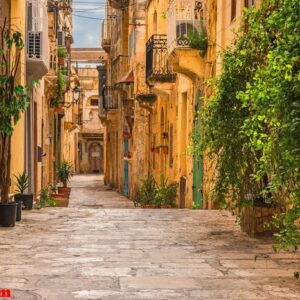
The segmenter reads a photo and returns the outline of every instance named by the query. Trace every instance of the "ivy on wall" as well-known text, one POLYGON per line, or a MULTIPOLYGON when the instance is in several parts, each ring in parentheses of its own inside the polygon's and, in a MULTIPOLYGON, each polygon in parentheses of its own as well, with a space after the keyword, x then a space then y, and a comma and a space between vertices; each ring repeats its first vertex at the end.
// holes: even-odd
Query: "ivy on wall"
POLYGON ((216 79, 214 96, 209 99, 199 116, 202 122, 201 127, 196 129, 193 135, 193 150, 198 156, 205 151, 216 161, 217 172, 214 190, 214 197, 223 205, 234 209, 260 201, 275 206, 290 207, 286 212, 276 216, 274 221, 279 230, 276 234, 277 240, 276 248, 296 248, 300 240, 300 236, 296 224, 300 217, 300 59, 300 0, 265 0, 259 9, 245 10, 243 25, 241 31, 233 46, 224 52, 223 73, 216 79))

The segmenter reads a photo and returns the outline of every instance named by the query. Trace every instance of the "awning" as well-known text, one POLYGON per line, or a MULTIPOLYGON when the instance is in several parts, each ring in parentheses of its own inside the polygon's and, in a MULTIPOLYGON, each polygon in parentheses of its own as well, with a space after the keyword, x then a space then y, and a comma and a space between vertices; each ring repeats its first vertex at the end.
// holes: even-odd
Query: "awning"
POLYGON ((126 83, 124 84, 134 83, 134 75, 132 70, 128 72, 118 83, 126 83))

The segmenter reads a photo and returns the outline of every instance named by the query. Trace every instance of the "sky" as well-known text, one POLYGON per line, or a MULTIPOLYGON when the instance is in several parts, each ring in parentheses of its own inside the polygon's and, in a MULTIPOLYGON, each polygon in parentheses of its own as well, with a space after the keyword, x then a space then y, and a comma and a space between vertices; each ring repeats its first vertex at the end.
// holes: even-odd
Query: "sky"
POLYGON ((73 47, 78 48, 86 47, 99 48, 100 46, 100 42, 101 36, 100 36, 102 19, 104 19, 105 15, 105 0, 90 0, 86 1, 82 0, 73 0, 73 26, 74 24, 73 32, 74 42, 73 47))

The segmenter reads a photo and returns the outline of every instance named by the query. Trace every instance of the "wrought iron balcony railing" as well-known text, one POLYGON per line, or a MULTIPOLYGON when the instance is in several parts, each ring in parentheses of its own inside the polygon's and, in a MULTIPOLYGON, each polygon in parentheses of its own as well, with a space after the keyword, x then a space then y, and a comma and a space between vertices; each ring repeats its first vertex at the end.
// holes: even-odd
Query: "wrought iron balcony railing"
POLYGON ((103 108, 106 110, 111 110, 118 109, 118 96, 114 87, 110 86, 106 86, 103 90, 103 96, 102 94, 103 104, 103 108))
POLYGON ((196 31, 199 31, 201 23, 200 21, 203 17, 203 4, 201 0, 171 0, 167 13, 167 43, 168 53, 170 53, 176 48, 189 48, 190 46, 189 34, 196 31))
POLYGON ((171 65, 168 62, 167 39, 167 35, 156 34, 151 36, 146 45, 146 79, 149 80, 159 82, 174 82, 175 78, 175 74, 172 71, 171 65))

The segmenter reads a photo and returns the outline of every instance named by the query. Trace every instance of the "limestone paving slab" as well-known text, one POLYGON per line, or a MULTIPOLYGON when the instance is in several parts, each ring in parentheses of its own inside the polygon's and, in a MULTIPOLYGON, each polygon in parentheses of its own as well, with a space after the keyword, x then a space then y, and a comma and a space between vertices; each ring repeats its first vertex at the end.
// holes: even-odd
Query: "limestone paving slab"
POLYGON ((24 300, 28 299, 65 300, 73 299, 124 300, 167 300, 226 299, 241 300, 300 299, 300 283, 293 278, 293 272, 299 270, 300 253, 273 253, 270 239, 252 239, 241 233, 232 216, 226 212, 197 210, 145 209, 135 208, 131 201, 104 186, 101 176, 77 176, 73 179, 70 208, 49 208, 40 210, 24 211, 23 220, 14 228, 0 228, 0 288, 14 289, 14 299, 24 300))

